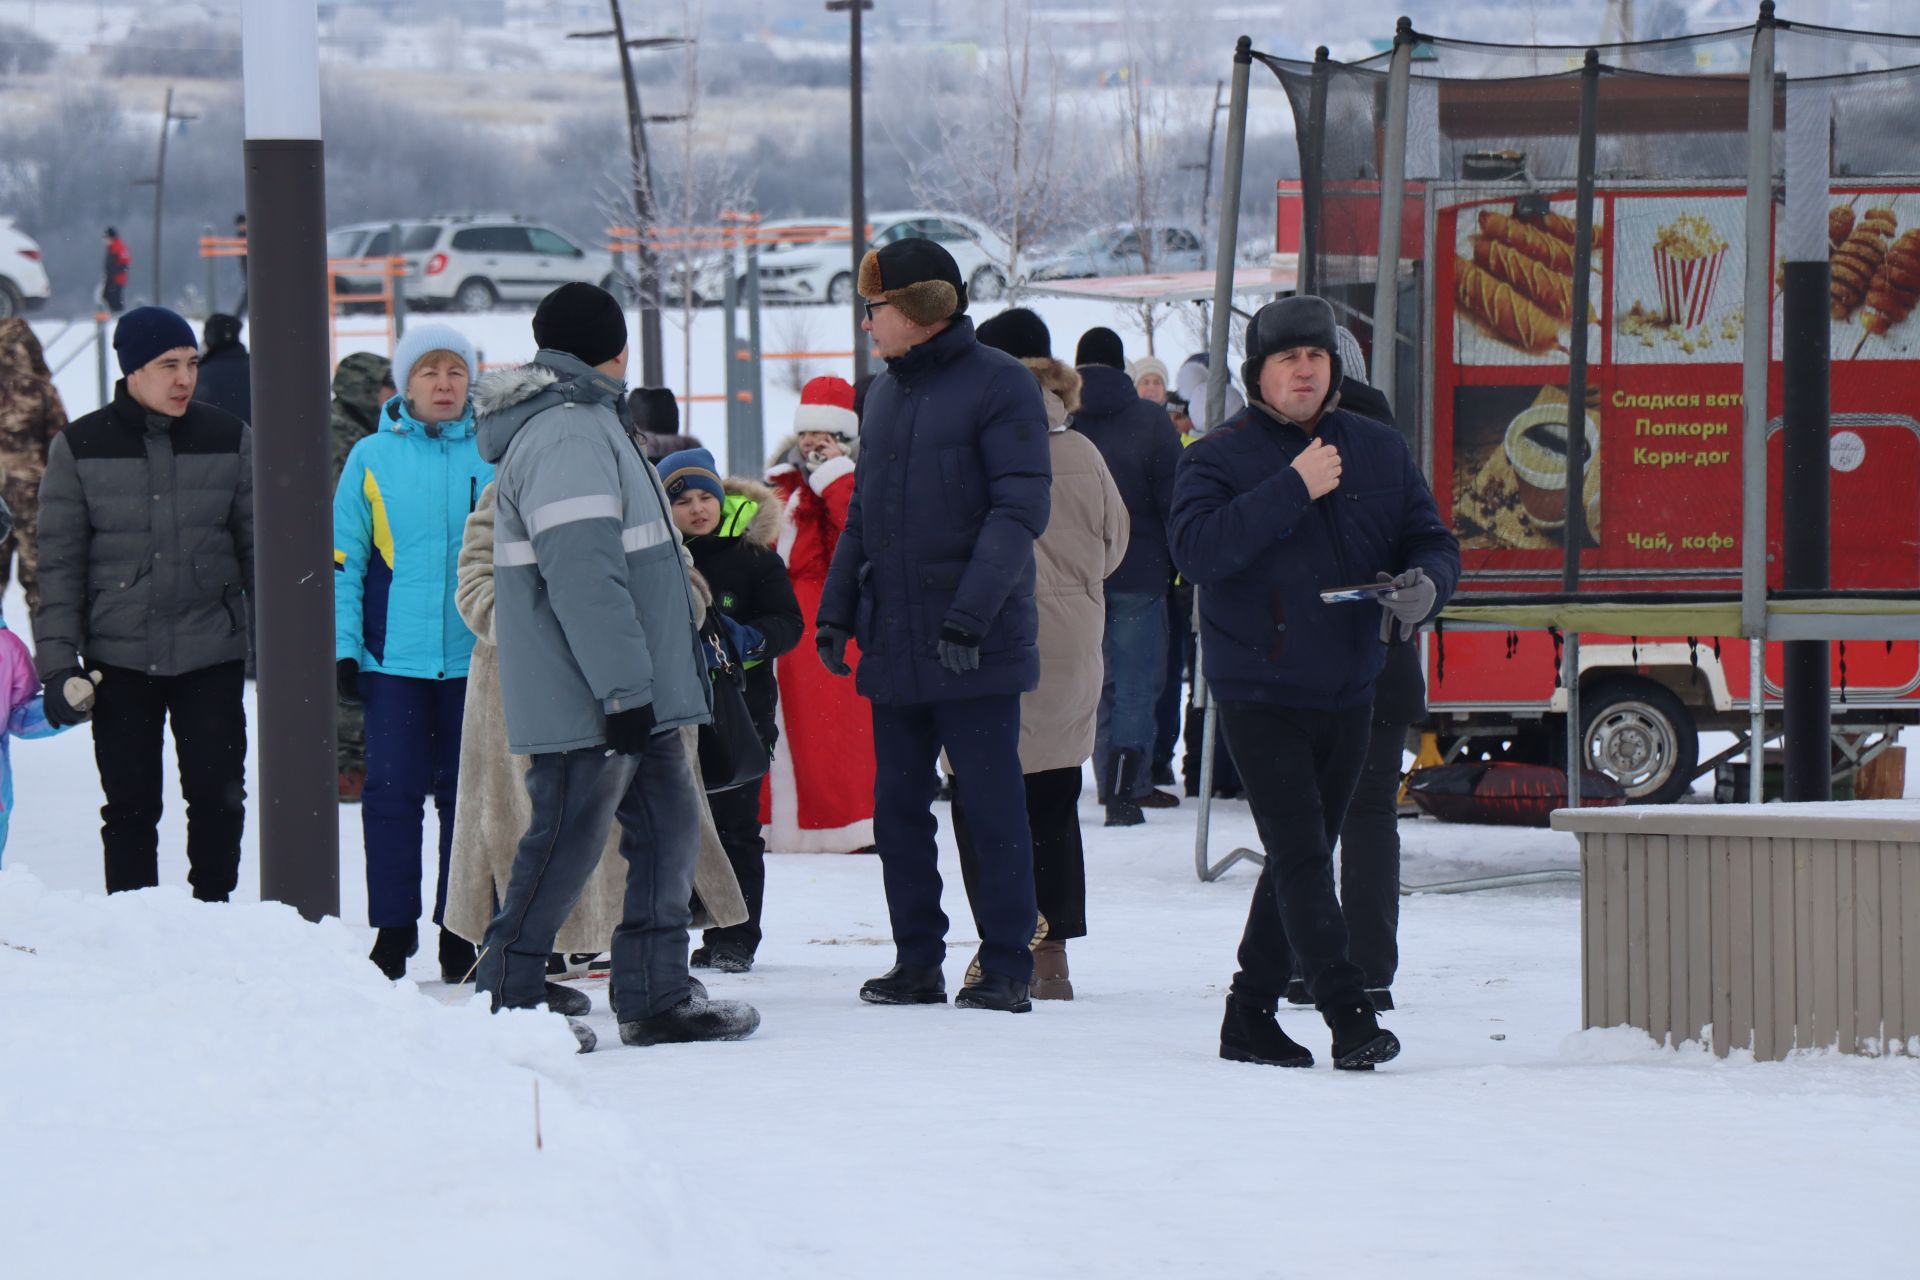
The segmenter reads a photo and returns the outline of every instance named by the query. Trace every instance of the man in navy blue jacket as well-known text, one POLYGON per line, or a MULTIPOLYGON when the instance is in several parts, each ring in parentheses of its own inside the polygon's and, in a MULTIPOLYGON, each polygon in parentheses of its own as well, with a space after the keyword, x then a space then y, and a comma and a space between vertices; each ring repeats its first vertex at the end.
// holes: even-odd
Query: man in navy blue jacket
POLYGON ((877 1004, 944 1003, 945 914, 941 911, 935 821, 936 762, 943 747, 967 798, 983 892, 971 902, 981 939, 982 977, 955 997, 959 1006, 1028 1012, 1036 911, 1031 842, 1018 749, 1020 695, 1039 683, 1034 545, 1049 519, 1051 470, 1046 414, 1038 384, 1020 361, 976 342, 960 271, 949 253, 930 240, 907 238, 867 254, 857 279, 875 349, 888 365, 866 395, 853 495, 819 606, 815 640, 827 669, 844 677, 849 638, 859 644, 858 691, 872 703, 876 763, 874 824, 897 953, 894 968, 862 986, 861 998, 877 1004))
POLYGON ((1205 673, 1219 702, 1228 743, 1241 772, 1266 855, 1240 948, 1222 1030, 1221 1057, 1278 1066, 1312 1066, 1312 1054, 1281 1031, 1273 1014, 1297 957, 1301 975, 1332 1033, 1335 1066, 1363 1070, 1398 1054, 1399 1040, 1379 1026, 1360 969, 1349 959, 1347 930, 1333 883, 1332 851, 1368 745, 1373 694, 1393 628, 1409 635, 1452 595, 1460 570, 1457 540, 1440 520, 1427 483, 1396 430, 1337 408, 1341 371, 1332 307, 1319 297, 1295 297, 1269 304, 1256 314, 1247 333, 1247 409, 1186 451, 1177 475, 1170 526, 1175 564, 1199 589, 1205 673), (1379 603, 1321 601, 1329 588, 1390 582, 1379 603))

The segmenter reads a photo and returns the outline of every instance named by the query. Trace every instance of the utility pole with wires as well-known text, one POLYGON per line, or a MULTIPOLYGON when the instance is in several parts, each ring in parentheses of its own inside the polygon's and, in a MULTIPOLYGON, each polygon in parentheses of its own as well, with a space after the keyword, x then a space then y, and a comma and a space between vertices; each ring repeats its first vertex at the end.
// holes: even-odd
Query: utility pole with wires
POLYGON ((151 251, 153 288, 151 301, 155 305, 163 305, 162 282, 162 256, 165 182, 168 139, 174 125, 199 119, 199 115, 174 111, 174 87, 169 84, 165 95, 155 174, 151 177, 133 180, 135 186, 152 186, 155 192, 151 251))
POLYGON ((870 364, 870 344, 862 328, 863 308, 857 285, 861 264, 866 252, 866 210, 864 168, 863 51, 862 12, 874 8, 873 0, 827 0, 826 9, 831 12, 848 12, 850 20, 850 181, 851 187, 850 212, 852 277, 855 283, 852 295, 854 370, 856 384, 868 375, 870 364))
POLYGON ((628 38, 620 0, 608 0, 614 27, 608 30, 571 33, 569 39, 614 39, 620 58, 628 122, 628 137, 633 180, 637 309, 640 321, 640 365, 642 386, 661 386, 664 378, 658 263, 649 238, 656 219, 651 164, 646 132, 647 123, 670 123, 686 119, 684 114, 646 116, 643 112, 630 52, 636 48, 661 51, 683 48, 693 41, 679 37, 628 38))

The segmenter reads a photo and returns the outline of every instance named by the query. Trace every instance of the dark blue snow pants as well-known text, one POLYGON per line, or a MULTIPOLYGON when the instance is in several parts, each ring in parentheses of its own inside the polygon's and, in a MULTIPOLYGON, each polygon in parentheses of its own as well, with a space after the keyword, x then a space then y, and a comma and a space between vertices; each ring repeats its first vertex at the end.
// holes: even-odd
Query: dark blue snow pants
POLYGON ((416 925, 422 913, 421 890, 425 800, 432 794, 439 821, 438 878, 433 919, 436 926, 443 920, 455 809, 466 679, 429 680, 364 672, 358 677, 365 713, 367 771, 362 806, 370 926, 380 928, 416 925))
POLYGON ((900 706, 872 704, 876 767, 874 828, 899 964, 921 967, 939 966, 944 958, 948 920, 941 907, 942 882, 937 867, 937 821, 932 811, 937 784, 936 763, 944 747, 966 801, 978 876, 972 908, 982 942, 981 968, 1025 982, 1032 976, 1030 945, 1037 920, 1032 847, 1019 754, 1020 696, 1006 695, 900 706))

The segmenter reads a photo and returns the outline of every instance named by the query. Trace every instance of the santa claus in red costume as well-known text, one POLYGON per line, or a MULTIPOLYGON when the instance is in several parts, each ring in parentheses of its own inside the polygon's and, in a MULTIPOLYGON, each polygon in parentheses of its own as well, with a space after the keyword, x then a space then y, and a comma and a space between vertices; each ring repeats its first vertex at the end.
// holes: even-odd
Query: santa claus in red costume
MULTIPOLYGON (((814 624, 830 562, 845 522, 853 491, 858 434, 854 387, 842 378, 823 375, 807 382, 794 421, 794 434, 775 451, 767 479, 785 502, 786 520, 777 548, 787 565, 806 628, 799 645, 776 661, 780 731, 773 764, 763 789, 761 816, 768 850, 779 852, 852 852, 872 846, 874 763, 870 710, 855 691, 854 680, 832 677, 820 662, 813 640, 814 624)), ((847 662, 858 667, 857 646, 849 644, 847 662)))

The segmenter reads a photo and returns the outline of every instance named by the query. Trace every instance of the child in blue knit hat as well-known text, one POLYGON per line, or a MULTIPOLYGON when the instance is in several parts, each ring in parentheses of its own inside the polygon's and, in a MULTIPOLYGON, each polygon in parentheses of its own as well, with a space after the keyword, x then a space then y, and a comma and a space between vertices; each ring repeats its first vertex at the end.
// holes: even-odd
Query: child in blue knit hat
MULTIPOLYGON (((785 507, 771 489, 756 481, 719 475, 711 452, 695 447, 663 457, 658 469, 672 504, 671 513, 700 574, 711 590, 714 612, 732 652, 726 656, 744 670, 743 693, 762 740, 770 754, 777 736, 777 691, 773 660, 798 645, 803 629, 801 610, 777 547, 785 507)), ((765 877, 760 784, 750 784, 707 796, 715 827, 740 886, 750 916, 743 924, 707 930, 689 962, 692 967, 742 973, 751 969, 760 940, 765 877)))

